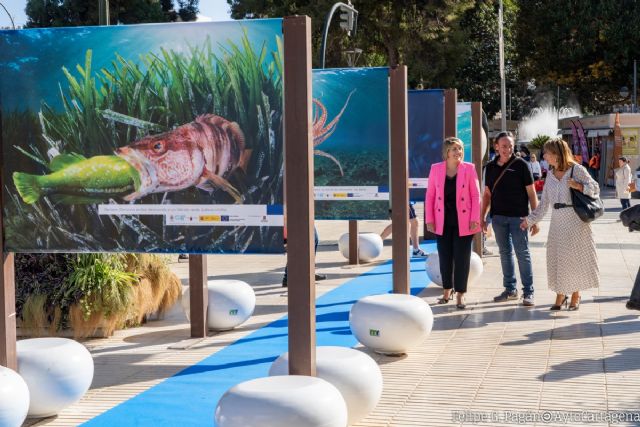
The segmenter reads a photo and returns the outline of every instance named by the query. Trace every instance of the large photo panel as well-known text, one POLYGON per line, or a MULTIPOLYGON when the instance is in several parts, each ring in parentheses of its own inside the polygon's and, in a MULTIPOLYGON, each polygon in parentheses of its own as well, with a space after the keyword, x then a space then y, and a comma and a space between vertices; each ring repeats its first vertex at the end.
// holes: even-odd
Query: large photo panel
POLYGON ((282 20, 272 20, 19 30, 0 32, 0 87, 5 250, 19 252, 161 252, 222 253, 283 252, 283 159, 282 20))
POLYGON ((409 185, 410 189, 409 194, 411 201, 424 201, 431 164, 442 161, 442 145, 444 138, 444 90, 435 89, 433 90, 408 90, 408 133, 409 185))
POLYGON ((315 176, 315 218, 326 220, 374 220, 387 219, 389 215, 389 85, 388 68, 353 68, 349 69, 325 69, 313 71, 313 129, 315 176))

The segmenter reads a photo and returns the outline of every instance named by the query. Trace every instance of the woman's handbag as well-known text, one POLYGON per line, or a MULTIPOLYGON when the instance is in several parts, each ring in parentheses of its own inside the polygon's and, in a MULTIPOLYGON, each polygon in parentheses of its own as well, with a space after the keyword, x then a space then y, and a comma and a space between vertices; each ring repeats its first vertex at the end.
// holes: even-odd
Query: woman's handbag
MULTIPOLYGON (((589 223, 603 215, 604 211, 603 203, 599 197, 593 198, 575 189, 570 188, 571 197, 573 209, 582 221, 589 223)), ((573 168, 572 166, 571 174, 570 178, 573 178, 573 168)))
POLYGON ((635 205, 624 210, 620 214, 620 218, 624 226, 629 228, 630 231, 640 231, 640 203, 639 205, 635 205))
POLYGON ((635 181, 631 181, 631 182, 628 186, 627 191, 631 193, 636 192, 637 190, 635 181))

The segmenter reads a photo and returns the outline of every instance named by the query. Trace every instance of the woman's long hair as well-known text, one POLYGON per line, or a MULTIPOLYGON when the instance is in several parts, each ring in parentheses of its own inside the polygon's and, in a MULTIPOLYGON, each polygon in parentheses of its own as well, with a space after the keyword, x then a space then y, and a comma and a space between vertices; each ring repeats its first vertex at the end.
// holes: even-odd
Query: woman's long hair
POLYGON ((567 142, 560 138, 554 138, 546 142, 543 147, 543 152, 553 154, 557 156, 558 162, 557 171, 565 171, 577 163, 574 159, 570 148, 567 142))

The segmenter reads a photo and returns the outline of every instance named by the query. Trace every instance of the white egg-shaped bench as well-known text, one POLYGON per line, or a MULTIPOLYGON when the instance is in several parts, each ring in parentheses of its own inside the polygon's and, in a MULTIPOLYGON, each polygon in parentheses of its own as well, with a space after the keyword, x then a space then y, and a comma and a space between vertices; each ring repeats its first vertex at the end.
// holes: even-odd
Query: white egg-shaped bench
MULTIPOLYGON (((363 262, 369 262, 375 259, 381 255, 383 247, 383 242, 381 236, 375 233, 358 233, 358 252, 359 260, 363 262)), ((349 259, 349 233, 345 233, 339 238, 338 243, 339 249, 342 255, 347 259, 349 259)))
POLYGON ((215 411, 216 427, 347 427, 347 407, 342 395, 335 386, 320 378, 307 376, 273 376, 248 381, 238 384, 227 391, 219 401, 215 411))
POLYGON ((29 407, 29 393, 28 386, 19 374, 8 368, 0 366, 0 427, 20 427, 26 419, 29 407))
MULTIPOLYGON (((426 272, 432 282, 442 287, 442 277, 440 272, 439 257, 438 252, 430 253, 426 261, 426 272)), ((473 285, 483 273, 483 265, 482 260, 479 255, 474 252, 471 253, 469 275, 467 285, 473 285)))
MULTIPOLYGON (((222 279, 224 280, 209 280, 207 285, 208 289, 208 299, 207 320, 208 328, 212 330, 222 331, 232 329, 248 320, 253 313, 256 303, 256 297, 252 287, 245 282, 238 280, 222 279)), ((182 297, 182 304, 188 319, 190 315, 190 295, 188 286, 182 297)))
POLYGON ((349 318, 351 331, 359 342, 377 352, 384 354, 404 354, 411 348, 423 341, 433 328, 433 314, 428 304, 420 298, 411 295, 401 294, 383 294, 364 297, 355 303, 352 307, 349 318))
POLYGON ((30 397, 28 417, 44 417, 53 416, 68 406, 80 400, 92 383, 94 371, 94 364, 90 353, 83 345, 73 340, 62 338, 36 338, 18 341, 17 346, 18 371, 28 386, 30 397))
MULTIPOLYGON (((376 362, 369 356, 361 351, 347 347, 329 346, 319 346, 316 350, 316 363, 317 377, 324 379, 335 386, 341 393, 347 405, 348 419, 348 425, 355 424, 364 418, 375 408, 381 397, 383 389, 383 379, 381 371, 376 362)), ((270 376, 283 375, 288 375, 289 359, 289 354, 285 353, 272 363, 269 373, 270 376)))

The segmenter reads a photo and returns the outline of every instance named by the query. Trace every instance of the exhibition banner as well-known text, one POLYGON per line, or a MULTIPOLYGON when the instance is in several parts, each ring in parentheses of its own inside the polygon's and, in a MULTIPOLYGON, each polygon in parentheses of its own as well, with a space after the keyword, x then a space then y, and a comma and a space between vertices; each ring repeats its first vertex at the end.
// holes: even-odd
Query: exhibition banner
POLYGON ((470 102, 459 102, 456 104, 457 126, 457 137, 463 142, 464 154, 464 162, 472 162, 472 127, 471 104, 470 102))
POLYGON ((243 21, 35 29, 0 32, 0 109, 3 158, 5 252, 122 252, 259 253, 283 251, 283 132, 282 19, 243 21))
POLYGON ((389 85, 388 68, 351 68, 347 69, 327 69, 313 70, 313 126, 315 181, 315 218, 327 220, 378 220, 388 218, 389 202, 389 85))

